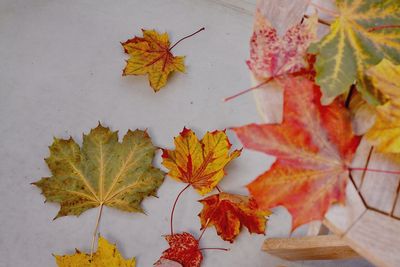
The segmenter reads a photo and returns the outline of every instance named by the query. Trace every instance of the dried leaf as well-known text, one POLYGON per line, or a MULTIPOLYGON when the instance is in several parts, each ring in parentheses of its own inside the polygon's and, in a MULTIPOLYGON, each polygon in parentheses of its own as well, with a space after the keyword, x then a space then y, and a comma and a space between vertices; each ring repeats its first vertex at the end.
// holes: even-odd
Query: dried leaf
POLYGON ((162 164, 169 169, 168 175, 177 180, 191 185, 197 190, 199 194, 203 195, 213 190, 225 174, 224 167, 231 161, 240 155, 241 150, 235 150, 231 153, 229 153, 231 145, 225 131, 221 131, 207 132, 201 141, 198 139, 192 130, 184 128, 180 135, 174 138, 176 150, 163 150, 163 160, 162 164))
POLYGON ((380 98, 378 94, 365 76, 365 72, 369 67, 377 64, 385 57, 398 64, 400 63, 400 15, 399 0, 369 1, 337 0, 337 4, 340 14, 338 18, 332 23, 330 32, 320 41, 310 47, 309 52, 317 54, 316 69, 317 73, 316 80, 317 84, 320 85, 323 93, 322 104, 329 104, 337 96, 347 92, 352 84, 357 82, 357 89, 362 93, 364 98, 371 103, 376 104, 380 103, 380 98))
POLYGON ((136 267, 135 258, 128 259, 124 259, 118 250, 116 245, 110 244, 107 240, 100 236, 98 243, 98 250, 93 255, 81 253, 78 249, 76 253, 71 255, 58 256, 58 255, 55 256, 57 265, 60 267, 136 267))
POLYGON ((276 156, 277 160, 268 171, 258 177, 247 186, 251 194, 261 209, 266 210, 276 206, 283 205, 288 209, 293 218, 292 229, 313 220, 321 220, 332 203, 344 203, 345 197, 345 188, 349 173, 348 169, 360 140, 360 138, 353 135, 349 115, 341 101, 337 100, 328 106, 320 106, 320 89, 310 81, 301 77, 285 79, 284 92, 284 116, 282 124, 253 124, 233 129, 246 148, 252 149, 276 156))
POLYGON ((113 132, 99 124, 98 128, 92 129, 88 135, 83 134, 83 143, 81 148, 72 138, 65 140, 55 138, 53 143, 50 147, 50 156, 45 159, 48 166, 52 173, 52 177, 44 178, 33 184, 40 188, 47 201, 60 203, 61 206, 56 218, 69 215, 79 215, 85 211, 103 204, 107 206, 130 212, 142 212, 141 201, 147 196, 154 195, 164 179, 164 173, 151 165, 156 149, 153 145, 147 132, 139 130, 129 131, 124 137, 122 143, 118 142, 118 132, 113 132))
POLYGON ((295 25, 288 30, 283 37, 279 37, 276 30, 266 18, 262 16, 258 9, 255 14, 256 18, 256 22, 254 31, 250 43, 250 58, 246 63, 257 79, 264 80, 284 74, 297 72, 308 67, 308 62, 306 59, 306 51, 311 42, 316 41, 316 27, 318 17, 315 15, 301 23, 295 25))
POLYGON ((164 251, 159 261, 155 263, 155 265, 159 264, 162 259, 166 259, 178 262, 184 267, 199 267, 203 258, 202 254, 199 248, 199 243, 197 239, 187 232, 182 232, 184 233, 170 235, 166 235, 165 238, 169 244, 170 248, 164 251))
POLYGON ((266 226, 266 216, 272 214, 268 211, 263 211, 259 210, 255 201, 245 196, 231 194, 222 192, 218 194, 212 195, 199 201, 203 204, 203 209, 199 215, 201 222, 202 228, 209 226, 215 226, 217 232, 223 240, 233 242, 236 237, 240 232, 242 225, 246 226, 250 233, 264 234, 266 226))
POLYGON ((368 73, 375 87, 382 92, 388 101, 383 105, 376 107, 377 115, 375 123, 365 136, 376 147, 379 152, 388 153, 400 153, 400 65, 395 65, 385 58, 381 63, 369 69, 368 73))
POLYGON ((161 259, 156 263, 155 262, 154 266, 161 267, 181 267, 183 266, 179 263, 178 262, 166 259, 161 259))
POLYGON ((166 85, 169 74, 175 71, 185 72, 184 57, 182 56, 172 56, 168 33, 159 34, 156 30, 142 30, 143 34, 143 37, 135 37, 123 43, 122 44, 126 53, 130 55, 125 68, 123 71, 123 75, 143 75, 148 74, 150 85, 154 90, 156 92, 166 85))

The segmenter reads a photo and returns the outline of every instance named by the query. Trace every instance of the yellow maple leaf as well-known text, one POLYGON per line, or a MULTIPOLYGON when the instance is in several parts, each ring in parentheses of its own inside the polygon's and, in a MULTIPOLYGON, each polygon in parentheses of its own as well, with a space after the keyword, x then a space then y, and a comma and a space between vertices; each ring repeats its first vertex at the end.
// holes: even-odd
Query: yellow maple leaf
POLYGON ((98 249, 93 255, 82 253, 78 250, 76 250, 76 253, 71 255, 55 255, 57 265, 60 267, 136 267, 135 258, 128 259, 124 259, 120 253, 115 245, 111 244, 103 237, 99 236, 98 249))
POLYGON ((192 130, 184 128, 180 135, 175 138, 175 142, 176 150, 163 150, 163 160, 162 164, 169 169, 168 175, 177 180, 190 184, 202 195, 212 191, 214 187, 218 184, 225 174, 224 167, 231 161, 240 155, 241 150, 235 150, 231 153, 229 153, 231 145, 225 132, 221 131, 208 132, 200 141, 192 130))
POLYGON ((400 153, 400 65, 395 65, 385 58, 384 60, 377 65, 371 68, 367 72, 371 79, 374 86, 389 100, 384 104, 376 107, 377 115, 375 123, 369 131, 367 132, 366 137, 376 147, 379 152, 388 153, 400 153))
POLYGON ((143 34, 143 37, 135 37, 122 44, 126 53, 130 55, 125 68, 123 71, 123 75, 141 75, 148 74, 150 85, 154 90, 156 92, 166 85, 167 79, 170 73, 174 71, 185 72, 184 56, 172 56, 169 38, 167 33, 160 34, 154 30, 142 30, 143 34))

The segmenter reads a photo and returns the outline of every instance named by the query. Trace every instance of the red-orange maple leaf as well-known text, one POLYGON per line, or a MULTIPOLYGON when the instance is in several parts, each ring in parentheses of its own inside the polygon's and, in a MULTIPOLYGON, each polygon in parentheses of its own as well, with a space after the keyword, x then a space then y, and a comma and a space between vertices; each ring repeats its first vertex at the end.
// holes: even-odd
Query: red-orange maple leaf
POLYGON ((286 206, 293 218, 292 229, 311 221, 322 219, 332 203, 345 203, 345 189, 349 174, 349 166, 361 138, 353 135, 349 116, 343 104, 338 99, 328 106, 321 106, 320 101, 321 94, 318 87, 310 81, 302 77, 284 79, 284 116, 282 124, 252 124, 234 129, 239 138, 246 148, 252 149, 276 156, 277 160, 268 171, 258 177, 247 186, 251 194, 262 209, 268 209, 280 205, 286 206))
MULTIPOLYGON (((199 248, 199 243, 197 239, 187 232, 182 232, 184 233, 170 235, 166 235, 165 238, 169 244, 170 248, 164 251, 160 259, 166 259, 180 263, 184 267, 199 267, 203 258, 202 254, 199 248)), ((154 264, 156 265, 160 263, 159 261, 154 264)))
POLYGON ((263 211, 259 210, 255 201, 245 196, 230 194, 222 192, 218 194, 212 195, 199 201, 204 205, 202 210, 199 215, 201 222, 202 228, 214 225, 218 234, 224 240, 232 243, 235 238, 239 233, 242 225, 246 226, 250 233, 264 234, 266 226, 266 216, 270 215, 270 211, 263 211))

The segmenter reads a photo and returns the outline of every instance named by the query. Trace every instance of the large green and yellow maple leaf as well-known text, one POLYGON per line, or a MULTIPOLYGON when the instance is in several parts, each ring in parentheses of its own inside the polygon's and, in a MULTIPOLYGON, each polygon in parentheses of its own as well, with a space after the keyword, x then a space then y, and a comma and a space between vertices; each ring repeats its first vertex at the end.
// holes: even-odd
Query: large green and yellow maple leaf
POLYGON ((151 165, 156 149, 146 131, 138 130, 133 131, 129 130, 120 143, 118 139, 118 131, 113 132, 99 124, 97 128, 91 130, 88 135, 83 134, 83 143, 81 148, 72 138, 65 140, 55 138, 53 143, 50 147, 50 156, 45 160, 53 176, 43 178, 34 184, 40 188, 47 201, 60 203, 61 206, 56 218, 69 215, 79 215, 89 209, 103 205, 130 212, 142 212, 141 203, 146 196, 155 195, 156 191, 163 181, 164 173, 151 165))
POLYGON ((396 64, 400 64, 400 5, 398 0, 337 0, 336 2, 340 13, 336 20, 331 24, 330 32, 322 39, 317 43, 310 46, 309 52, 317 55, 315 67, 317 72, 316 79, 316 83, 321 86, 323 95, 321 100, 323 104, 328 104, 332 102, 335 97, 347 92, 352 84, 356 83, 358 89, 366 100, 373 104, 380 104, 379 94, 365 75, 365 71, 370 67, 377 64, 385 57, 396 64))

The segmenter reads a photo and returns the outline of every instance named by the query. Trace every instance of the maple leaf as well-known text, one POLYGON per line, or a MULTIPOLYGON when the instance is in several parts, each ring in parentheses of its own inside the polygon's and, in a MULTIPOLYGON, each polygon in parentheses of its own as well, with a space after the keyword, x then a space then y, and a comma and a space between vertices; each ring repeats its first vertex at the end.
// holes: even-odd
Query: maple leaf
POLYGON ((284 116, 282 124, 253 124, 233 129, 245 147, 251 149, 263 152, 277 157, 276 161, 269 170, 262 174, 247 186, 260 209, 266 210, 279 205, 286 207, 293 217, 292 230, 301 225, 311 221, 322 219, 331 204, 345 202, 345 188, 349 173, 348 169, 360 140, 352 131, 349 115, 342 102, 338 100, 327 106, 321 106, 320 101, 321 94, 319 88, 310 81, 302 77, 285 79, 284 90, 284 116))
POLYGON ((303 22, 295 25, 287 30, 283 37, 279 37, 276 30, 266 18, 262 16, 260 10, 257 10, 255 16, 256 23, 254 31, 250 41, 250 58, 247 62, 248 67, 258 79, 265 80, 269 78, 291 73, 297 72, 308 67, 308 62, 306 59, 306 51, 310 44, 316 40, 317 16, 316 14, 303 22))
POLYGON ((135 37, 123 43, 122 44, 126 53, 130 55, 125 68, 123 71, 123 75, 141 75, 148 74, 150 85, 154 90, 156 92, 166 85, 169 74, 175 71, 185 72, 184 57, 182 56, 175 56, 171 53, 169 37, 167 33, 160 34, 154 30, 142 30, 143 34, 143 37, 135 37))
POLYGON ((201 141, 198 139, 192 130, 184 128, 180 135, 174 138, 176 150, 171 150, 163 149, 162 156, 163 160, 162 164, 169 169, 168 175, 177 180, 190 184, 202 195, 212 191, 214 187, 218 184, 225 174, 224 167, 231 161, 240 155, 241 150, 235 150, 231 153, 229 153, 231 145, 225 131, 221 131, 207 132, 201 141))
POLYGON ((183 266, 179 263, 178 262, 166 259, 162 258, 164 259, 160 259, 156 264, 155 262, 154 266, 163 267, 181 267, 183 266))
POLYGON ((371 79, 375 87, 383 93, 387 101, 384 105, 381 105, 376 108, 377 114, 375 123, 369 131, 367 132, 366 137, 376 147, 379 152, 390 153, 400 153, 400 70, 400 65, 395 65, 385 58, 381 63, 369 69, 367 72, 371 79))
POLYGON ((53 143, 50 147, 50 156, 45 160, 53 176, 44 178, 34 184, 40 188, 47 201, 60 203, 61 207, 55 218, 68 215, 79 215, 88 209, 103 205, 130 212, 143 212, 140 203, 146 196, 155 195, 156 191, 163 181, 164 173, 151 165, 156 149, 153 145, 147 132, 139 130, 131 131, 130 129, 124 137, 122 143, 118 142, 118 132, 113 132, 99 124, 97 128, 91 130, 88 135, 83 134, 83 143, 81 148, 72 138, 65 140, 55 138, 53 143))
POLYGON ((202 228, 214 225, 218 233, 222 238, 224 240, 232 243, 235 238, 239 233, 242 225, 246 226, 250 233, 264 234, 267 220, 265 216, 272 214, 268 211, 263 211, 259 210, 255 201, 245 196, 230 194, 222 192, 218 194, 212 195, 199 201, 203 204, 203 208, 199 215, 201 222, 202 228))
POLYGON ((154 30, 142 30, 143 34, 143 37, 135 37, 126 41, 127 42, 122 43, 125 53, 129 54, 130 58, 127 60, 127 64, 123 71, 123 76, 130 75, 143 75, 148 74, 150 85, 153 89, 156 92, 166 85, 169 74, 175 71, 185 72, 184 56, 174 56, 171 52, 172 48, 176 46, 181 41, 196 34, 205 29, 203 28, 194 33, 181 39, 172 46, 170 44, 168 33, 163 33, 161 34, 154 30))
POLYGON ((377 64, 385 57, 397 64, 400 64, 400 6, 398 0, 368 1, 338 0, 336 1, 340 14, 336 20, 331 24, 329 33, 321 40, 317 43, 310 46, 309 53, 317 54, 316 69, 316 83, 321 86, 323 94, 322 100, 323 104, 329 104, 337 96, 347 92, 352 84, 356 81, 358 90, 363 94, 363 97, 371 103, 377 104, 380 102, 379 96, 368 80, 365 75, 365 70, 372 66, 377 64))
POLYGON ((170 247, 164 251, 159 261, 155 263, 155 265, 160 264, 161 259, 166 259, 178 262, 184 267, 199 267, 203 258, 202 254, 199 248, 199 243, 197 239, 187 232, 182 232, 184 233, 170 235, 166 235, 165 238, 168 243, 170 247))
POLYGON ((107 240, 100 236, 99 235, 98 249, 93 255, 81 253, 78 249, 76 253, 71 255, 65 255, 63 256, 55 255, 57 265, 60 267, 136 267, 135 258, 128 259, 124 259, 118 250, 116 245, 110 244, 107 240))

